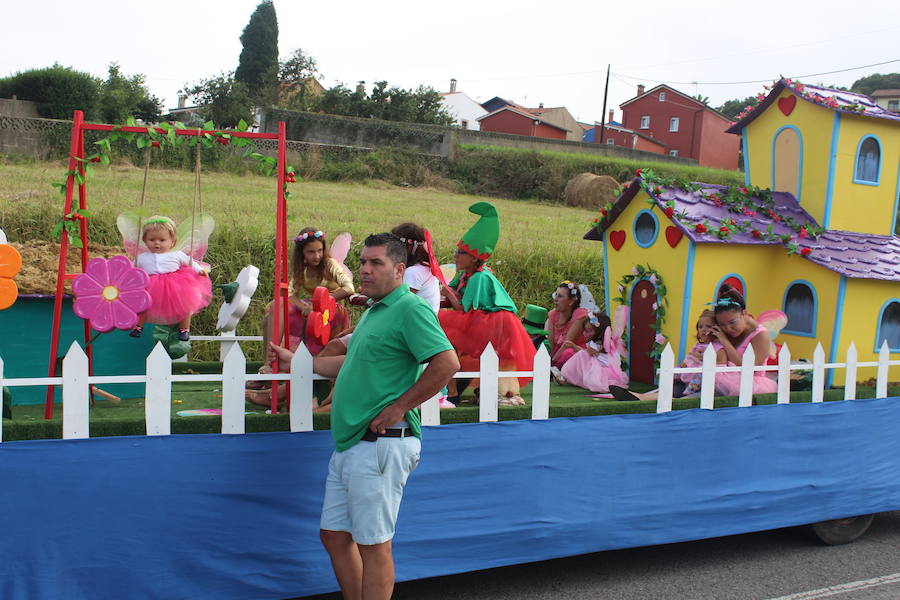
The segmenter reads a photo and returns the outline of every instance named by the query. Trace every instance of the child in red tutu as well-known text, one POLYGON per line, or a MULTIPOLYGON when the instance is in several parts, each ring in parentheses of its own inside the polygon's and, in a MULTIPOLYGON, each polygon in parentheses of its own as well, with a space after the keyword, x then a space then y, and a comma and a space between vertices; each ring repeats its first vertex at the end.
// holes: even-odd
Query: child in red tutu
MULTIPOLYGON (((486 202, 479 202, 469 207, 469 211, 481 217, 463 236, 457 245, 456 257, 457 275, 441 292, 454 309, 439 311, 438 317, 446 335, 453 345, 459 357, 462 371, 479 371, 479 358, 487 343, 491 343, 498 356, 501 370, 519 370, 530 371, 533 367, 535 348, 517 315, 517 309, 506 290, 484 263, 492 255, 499 236, 499 216, 494 206, 486 202)), ((498 387, 500 404, 522 405, 524 401, 519 394, 520 385, 526 384, 530 378, 501 378, 498 387)), ((453 378, 448 386, 450 390, 448 400, 454 404, 460 402, 455 380, 453 378)))
POLYGON ((151 307, 139 316, 139 323, 130 333, 130 337, 140 337, 143 332, 143 326, 146 322, 163 325, 179 325, 178 340, 188 341, 191 317, 209 304, 211 297, 211 284, 208 274, 208 266, 202 265, 180 250, 175 249, 178 240, 174 220, 163 216, 152 216, 144 221, 141 231, 141 239, 147 250, 137 255, 136 266, 144 270, 151 278, 147 289, 152 299, 151 307))

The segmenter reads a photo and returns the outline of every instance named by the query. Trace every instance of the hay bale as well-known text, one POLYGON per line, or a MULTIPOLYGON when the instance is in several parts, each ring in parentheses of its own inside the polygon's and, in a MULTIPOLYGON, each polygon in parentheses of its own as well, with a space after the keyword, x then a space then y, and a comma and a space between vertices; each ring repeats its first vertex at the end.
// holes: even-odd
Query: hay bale
POLYGON ((609 202, 614 202, 618 196, 619 184, 615 179, 606 175, 595 175, 591 173, 581 173, 573 178, 567 183, 564 194, 565 203, 567 206, 580 207, 591 209, 598 209, 609 202))
MULTIPOLYGON (((14 242, 10 244, 18 250, 22 257, 22 270, 13 278, 20 294, 34 294, 55 295, 60 247, 59 243, 37 240, 20 243, 14 242)), ((118 247, 89 244, 89 258, 99 257, 110 258, 111 256, 124 254, 123 248, 118 247)), ((80 249, 70 247, 67 255, 66 268, 66 273, 81 273, 80 249)), ((66 280, 64 287, 65 293, 71 294, 71 280, 66 280)))

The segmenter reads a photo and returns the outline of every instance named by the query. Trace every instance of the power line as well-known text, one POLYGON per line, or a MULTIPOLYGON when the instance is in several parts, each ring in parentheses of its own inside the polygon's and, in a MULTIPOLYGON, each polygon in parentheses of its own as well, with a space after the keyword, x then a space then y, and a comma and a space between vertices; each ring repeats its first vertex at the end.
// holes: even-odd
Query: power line
MULTIPOLYGON (((762 83, 768 83, 772 81, 772 78, 756 80, 723 82, 674 81, 670 81, 651 79, 627 75, 620 73, 613 73, 617 78, 621 78, 651 82, 652 83, 659 83, 683 85, 732 85, 762 83)), ((792 77, 798 79, 847 72, 867 68, 900 62, 900 58, 887 61, 825 72, 823 72, 792 76, 792 77)))

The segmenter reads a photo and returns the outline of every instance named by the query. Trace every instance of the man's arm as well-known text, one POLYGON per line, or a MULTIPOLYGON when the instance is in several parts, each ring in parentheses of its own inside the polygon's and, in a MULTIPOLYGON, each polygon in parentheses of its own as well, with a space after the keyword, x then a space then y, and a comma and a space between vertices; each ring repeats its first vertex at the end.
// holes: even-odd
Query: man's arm
MULTIPOLYGON (((336 378, 339 371, 343 363, 345 356, 341 355, 338 356, 313 357, 313 371, 322 376, 332 378, 336 378)), ((269 347, 267 361, 270 362, 276 358, 278 359, 279 371, 288 373, 291 369, 291 363, 294 353, 287 349, 270 342, 269 347)))
POLYGON ((403 419, 406 412, 418 406, 436 394, 459 369, 459 361, 454 350, 446 350, 431 357, 429 363, 416 383, 405 392, 394 402, 383 409, 370 423, 369 429, 378 433, 384 433, 386 428, 403 419))

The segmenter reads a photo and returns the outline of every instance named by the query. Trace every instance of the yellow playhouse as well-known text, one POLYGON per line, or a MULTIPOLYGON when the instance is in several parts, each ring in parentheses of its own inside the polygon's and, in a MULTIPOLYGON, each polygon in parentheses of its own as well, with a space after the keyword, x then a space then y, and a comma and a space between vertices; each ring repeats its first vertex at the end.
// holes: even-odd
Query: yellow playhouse
MULTIPOLYGON (((842 362, 851 341, 855 343, 860 361, 872 361, 885 340, 892 353, 900 353, 900 240, 897 236, 900 181, 900 115, 887 111, 866 96, 781 80, 727 131, 742 135, 746 182, 741 188, 696 184, 661 178, 649 171, 641 172, 614 203, 602 210, 598 224, 584 236, 603 242, 606 305, 611 312, 619 302, 630 305, 629 366, 633 381, 653 382, 655 357, 667 340, 681 359, 694 342, 694 323, 725 280, 744 292, 751 314, 777 308, 788 315, 788 323, 776 341, 787 343, 793 358, 811 358, 817 342, 822 344, 829 362, 842 362)), ((830 370, 828 383, 842 384, 842 374, 830 370)), ((861 380, 874 376, 874 367, 857 372, 861 380)))

